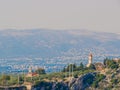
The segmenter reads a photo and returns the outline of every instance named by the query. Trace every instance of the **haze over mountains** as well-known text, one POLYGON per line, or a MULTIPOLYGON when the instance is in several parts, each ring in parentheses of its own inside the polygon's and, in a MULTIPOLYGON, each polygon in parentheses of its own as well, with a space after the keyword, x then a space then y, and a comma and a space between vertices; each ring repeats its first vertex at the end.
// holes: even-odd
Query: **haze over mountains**
POLYGON ((120 35, 118 34, 109 33, 99 32, 94 32, 86 30, 50 30, 40 29, 37 29, 33 30, 1 30, 0 33, 0 58, 7 57, 41 57, 45 58, 50 57, 60 57, 65 56, 69 57, 75 56, 86 55, 90 52, 92 52, 96 55, 118 55, 120 54, 120 35))

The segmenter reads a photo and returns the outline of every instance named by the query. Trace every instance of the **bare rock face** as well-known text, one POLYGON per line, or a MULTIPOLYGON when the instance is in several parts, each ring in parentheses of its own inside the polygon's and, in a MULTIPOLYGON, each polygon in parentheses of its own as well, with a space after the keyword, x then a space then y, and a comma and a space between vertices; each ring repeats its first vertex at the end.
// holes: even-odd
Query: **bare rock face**
POLYGON ((87 74, 86 74, 76 79, 75 82, 71 85, 70 90, 84 90, 92 84, 94 77, 95 74, 93 73, 89 73, 87 74))
POLYGON ((69 88, 67 84, 62 82, 57 83, 59 82, 42 82, 38 85, 36 86, 31 90, 69 90, 69 88))
POLYGON ((95 73, 90 73, 86 74, 78 78, 74 78, 68 83, 60 82, 59 83, 57 82, 52 83, 54 82, 43 82, 38 85, 39 86, 34 87, 34 89, 32 90, 84 90, 91 85, 94 79, 94 77, 95 73))

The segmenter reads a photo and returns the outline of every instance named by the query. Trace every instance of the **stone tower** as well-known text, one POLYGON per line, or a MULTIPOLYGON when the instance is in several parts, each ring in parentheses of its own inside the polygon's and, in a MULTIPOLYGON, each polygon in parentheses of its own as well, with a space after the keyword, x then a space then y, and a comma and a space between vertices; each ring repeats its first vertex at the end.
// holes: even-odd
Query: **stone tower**
POLYGON ((93 56, 91 52, 88 57, 88 62, 87 67, 88 67, 92 64, 92 60, 93 56))
POLYGON ((28 72, 31 73, 32 73, 32 67, 29 67, 29 68, 28 72))

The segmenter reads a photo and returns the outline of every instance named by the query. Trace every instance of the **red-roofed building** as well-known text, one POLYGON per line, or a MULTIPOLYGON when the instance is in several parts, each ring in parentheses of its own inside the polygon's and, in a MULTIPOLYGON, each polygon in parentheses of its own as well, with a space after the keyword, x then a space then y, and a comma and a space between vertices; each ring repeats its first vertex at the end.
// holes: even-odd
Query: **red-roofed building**
POLYGON ((30 67, 29 70, 28 75, 27 73, 26 77, 34 77, 39 76, 39 74, 35 72, 32 72, 32 67, 30 67))

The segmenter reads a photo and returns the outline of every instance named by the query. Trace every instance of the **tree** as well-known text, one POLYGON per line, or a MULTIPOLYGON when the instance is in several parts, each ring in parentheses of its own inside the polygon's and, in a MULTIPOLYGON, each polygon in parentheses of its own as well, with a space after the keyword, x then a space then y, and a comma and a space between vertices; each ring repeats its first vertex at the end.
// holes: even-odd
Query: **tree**
POLYGON ((73 67, 73 71, 75 71, 77 67, 76 64, 69 64, 66 68, 64 67, 62 71, 63 72, 69 72, 70 69, 71 71, 73 67))
POLYGON ((94 64, 92 64, 87 68, 90 69, 95 70, 96 69, 94 64))
POLYGON ((8 75, 3 75, 2 78, 4 80, 10 80, 10 76, 8 75))
POLYGON ((103 62, 106 67, 107 64, 108 59, 109 60, 107 57, 106 60, 105 58, 103 62))
POLYGON ((45 70, 42 68, 38 68, 35 72, 39 74, 46 74, 45 70))
POLYGON ((99 86, 99 82, 105 78, 106 76, 102 74, 97 74, 96 73, 95 78, 92 84, 93 87, 96 88, 99 86))
POLYGON ((118 68, 118 63, 114 62, 113 60, 105 58, 107 59, 104 60, 104 64, 107 68, 116 69, 118 68))
POLYGON ((84 67, 83 63, 81 61, 80 65, 80 69, 83 69, 84 67))

